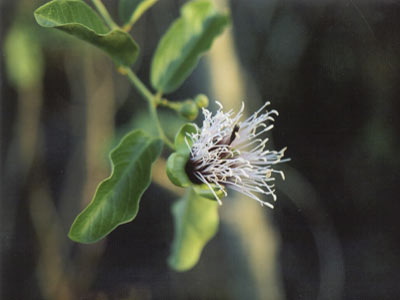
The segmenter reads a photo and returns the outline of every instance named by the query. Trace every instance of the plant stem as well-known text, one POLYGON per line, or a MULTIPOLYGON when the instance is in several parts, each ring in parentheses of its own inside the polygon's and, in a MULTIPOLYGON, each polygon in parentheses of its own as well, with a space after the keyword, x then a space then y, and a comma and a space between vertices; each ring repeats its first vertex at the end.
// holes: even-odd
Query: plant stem
POLYGON ((106 8, 102 2, 101 0, 92 0, 92 2, 96 8, 107 24, 111 29, 120 29, 120 27, 114 22, 112 18, 109 14, 106 8))
MULTIPOLYGON (((160 138, 164 141, 167 146, 173 150, 175 149, 174 144, 168 139, 163 130, 160 123, 157 112, 156 108, 161 98, 161 93, 157 93, 157 95, 153 95, 149 90, 130 68, 126 67, 120 67, 119 69, 123 74, 127 76, 133 85, 139 92, 147 101, 149 105, 149 110, 153 120, 154 121, 160 138)), ((111 29, 121 29, 113 20, 101 0, 91 0, 100 14, 111 29)))
POLYGON ((154 96, 142 82, 131 69, 126 67, 122 67, 122 70, 126 75, 142 96, 149 102, 154 102, 154 96))
POLYGON ((156 108, 159 101, 161 97, 161 93, 158 93, 154 96, 130 68, 121 68, 122 70, 127 76, 133 85, 139 92, 147 101, 149 106, 149 110, 153 120, 155 124, 160 137, 173 151, 175 147, 172 142, 168 139, 163 130, 160 123, 157 112, 156 108))
POLYGON ((167 99, 163 98, 159 98, 158 101, 157 105, 158 105, 169 108, 169 109, 174 110, 178 113, 182 105, 181 103, 172 102, 167 99))
POLYGON ((151 103, 149 101, 149 108, 154 120, 156 124, 156 126, 160 135, 160 136, 163 140, 168 146, 170 148, 173 150, 175 150, 175 146, 174 145, 168 138, 165 134, 161 126, 158 116, 156 108, 157 108, 157 102, 160 97, 161 99, 161 94, 160 92, 156 94, 156 95, 151 103))

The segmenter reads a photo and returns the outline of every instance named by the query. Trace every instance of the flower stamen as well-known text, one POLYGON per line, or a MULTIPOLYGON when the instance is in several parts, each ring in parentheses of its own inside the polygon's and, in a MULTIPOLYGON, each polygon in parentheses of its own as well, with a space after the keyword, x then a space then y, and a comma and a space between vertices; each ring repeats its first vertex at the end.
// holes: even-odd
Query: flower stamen
POLYGON ((283 158, 286 147, 279 151, 264 150, 268 141, 267 137, 262 140, 261 135, 271 130, 275 125, 266 123, 275 121, 273 115, 278 116, 278 112, 274 110, 262 112, 271 103, 267 102, 257 111, 244 121, 240 122, 244 109, 244 102, 239 112, 234 116, 232 109, 224 114, 222 104, 217 102, 219 108, 213 116, 207 109, 203 108, 204 121, 201 129, 194 133, 188 133, 185 142, 190 149, 190 156, 185 168, 186 173, 191 181, 196 184, 206 184, 219 203, 223 203, 216 193, 215 188, 222 190, 224 195, 228 195, 224 187, 229 187, 257 201, 262 205, 266 205, 273 208, 271 203, 261 200, 257 194, 270 195, 276 201, 274 185, 269 182, 276 180, 272 174, 278 174, 284 179, 283 171, 272 169, 273 165, 289 160, 283 158))

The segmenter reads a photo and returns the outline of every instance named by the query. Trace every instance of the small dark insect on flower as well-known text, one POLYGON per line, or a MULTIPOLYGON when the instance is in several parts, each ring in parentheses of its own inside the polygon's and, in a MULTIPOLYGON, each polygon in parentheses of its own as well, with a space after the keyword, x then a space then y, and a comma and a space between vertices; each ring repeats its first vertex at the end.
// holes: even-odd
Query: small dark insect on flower
POLYGON ((220 205, 222 202, 211 185, 215 185, 227 195, 225 187, 229 187, 256 200, 262 205, 266 205, 273 208, 271 203, 261 200, 258 193, 272 196, 274 201, 276 200, 274 186, 271 182, 276 179, 271 175, 276 172, 284 179, 283 172, 272 168, 273 165, 289 160, 283 158, 286 147, 279 151, 266 150, 265 146, 268 140, 260 138, 262 134, 273 128, 273 124, 265 124, 274 121, 273 116, 279 113, 275 110, 262 112, 270 102, 265 103, 262 107, 245 121, 240 121, 244 108, 244 104, 239 112, 235 115, 232 110, 226 113, 222 112, 223 106, 217 102, 220 108, 214 116, 207 109, 203 108, 204 120, 202 128, 195 133, 188 134, 186 139, 187 145, 192 144, 190 151, 190 156, 185 168, 186 173, 191 181, 196 184, 205 183, 214 195, 220 205))

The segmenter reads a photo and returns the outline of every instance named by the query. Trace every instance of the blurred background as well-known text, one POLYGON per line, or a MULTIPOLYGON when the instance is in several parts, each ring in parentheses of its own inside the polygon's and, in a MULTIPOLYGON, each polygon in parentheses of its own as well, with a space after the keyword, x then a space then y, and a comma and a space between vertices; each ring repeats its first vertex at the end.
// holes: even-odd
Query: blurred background
MULTIPOLYGON (((222 102, 227 109, 240 107, 241 101, 245 101, 249 114, 268 100, 279 113, 269 148, 280 149, 288 145, 287 155, 293 160, 283 166, 287 181, 278 181, 278 200, 274 210, 262 208, 254 201, 237 195, 226 200, 220 209, 221 225, 217 236, 207 245, 197 266, 189 272, 177 273, 168 269, 166 261, 173 236, 173 227, 170 206, 179 195, 179 190, 171 190, 165 175, 164 167, 167 149, 153 170, 154 182, 143 196, 139 213, 134 222, 119 227, 101 242, 91 245, 77 245, 67 238, 68 229, 77 214, 90 200, 99 181, 108 176, 110 169, 107 153, 126 131, 137 126, 154 130, 147 116, 146 104, 102 52, 63 33, 39 27, 34 20, 32 11, 47 1, 27 0, 2 0, 1 5, 1 126, 0 299, 348 299, 400 299, 400 233, 399 229, 400 125, 398 95, 400 91, 400 4, 396 1, 372 1, 350 0, 339 1, 215 0, 221 10, 231 10, 232 26, 216 42, 184 85, 168 98, 179 101, 202 93, 222 102)), ((149 67, 157 42, 172 21, 179 16, 179 8, 185 1, 165 0, 156 4, 135 26, 131 33, 142 48, 140 57, 134 68, 140 78, 149 85, 149 67)), ((163 126, 172 134, 185 121, 166 111, 161 111, 163 126)), ((117 18, 117 1, 104 1, 113 16, 117 18)))

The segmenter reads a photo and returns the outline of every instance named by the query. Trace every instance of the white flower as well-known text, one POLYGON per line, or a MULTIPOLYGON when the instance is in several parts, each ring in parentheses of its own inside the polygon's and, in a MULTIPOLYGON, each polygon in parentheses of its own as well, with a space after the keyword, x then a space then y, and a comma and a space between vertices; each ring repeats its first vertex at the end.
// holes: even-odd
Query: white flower
POLYGON ((272 166, 289 159, 282 160, 286 147, 279 151, 266 150, 265 146, 268 140, 262 138, 262 134, 273 128, 273 124, 267 124, 274 121, 273 115, 278 115, 277 110, 263 111, 270 102, 265 103, 261 108, 245 121, 240 121, 244 108, 243 102, 240 110, 235 116, 232 110, 224 114, 222 105, 217 102, 220 108, 214 116, 208 110, 203 108, 204 120, 202 128, 195 133, 188 134, 191 143, 186 139, 187 145, 192 144, 189 159, 185 169, 188 176, 193 183, 199 184, 204 183, 209 187, 220 205, 222 202, 211 185, 215 185, 227 195, 225 187, 229 187, 256 200, 262 205, 266 205, 273 208, 272 204, 261 199, 259 194, 271 195, 276 202, 276 197, 273 183, 274 179, 273 174, 277 173, 284 179, 283 172, 272 168, 272 166))

